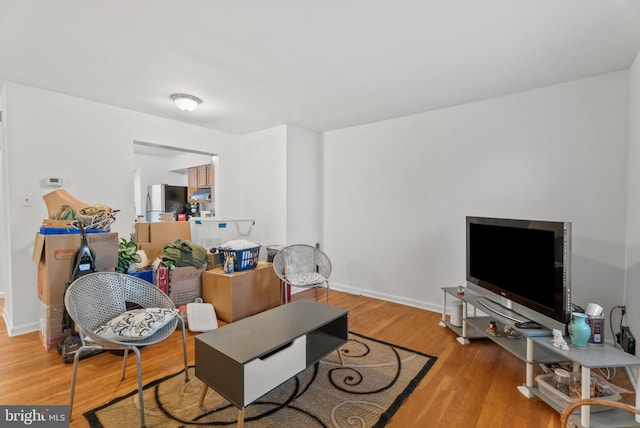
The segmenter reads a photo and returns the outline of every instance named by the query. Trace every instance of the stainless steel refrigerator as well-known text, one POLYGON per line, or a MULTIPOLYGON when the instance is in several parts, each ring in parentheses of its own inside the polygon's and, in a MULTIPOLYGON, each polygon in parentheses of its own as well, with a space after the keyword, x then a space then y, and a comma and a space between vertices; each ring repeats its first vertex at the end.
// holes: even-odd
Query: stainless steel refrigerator
POLYGON ((186 212, 187 196, 187 186, 177 186, 162 184, 148 185, 146 200, 146 220, 149 222, 160 221, 160 213, 167 212, 173 212, 173 218, 177 220, 177 215, 186 212))

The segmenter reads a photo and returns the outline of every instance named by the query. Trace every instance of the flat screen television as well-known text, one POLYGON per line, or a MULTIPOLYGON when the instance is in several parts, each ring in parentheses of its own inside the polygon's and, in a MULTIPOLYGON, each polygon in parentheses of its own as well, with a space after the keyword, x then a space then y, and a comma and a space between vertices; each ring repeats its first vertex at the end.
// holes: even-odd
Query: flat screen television
POLYGON ((499 314, 501 307, 507 309, 503 314, 514 320, 530 320, 549 328, 556 328, 564 330, 571 317, 571 223, 565 222, 476 217, 468 216, 466 220, 466 276, 468 287, 485 297, 499 304, 498 308, 486 306, 499 314))

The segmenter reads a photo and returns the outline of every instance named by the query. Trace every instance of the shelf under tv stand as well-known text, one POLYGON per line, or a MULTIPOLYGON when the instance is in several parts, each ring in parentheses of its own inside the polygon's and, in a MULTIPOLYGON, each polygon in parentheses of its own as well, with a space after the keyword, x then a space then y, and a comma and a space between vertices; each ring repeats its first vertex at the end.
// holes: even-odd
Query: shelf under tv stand
MULTIPOLYGON (((490 320, 497 321, 499 325, 512 325, 514 322, 495 314, 488 316, 477 316, 478 294, 464 287, 463 294, 458 294, 458 287, 443 287, 443 300, 441 326, 448 327, 458 334, 457 341, 464 345, 469 344, 471 339, 488 338, 525 362, 526 377, 525 384, 517 388, 527 398, 537 397, 559 412, 563 409, 562 404, 554 401, 542 393, 534 383, 533 374, 534 364, 545 364, 569 361, 580 367, 584 388, 582 392, 584 398, 589 396, 589 381, 591 368, 640 366, 640 359, 608 345, 581 349, 570 346, 568 351, 564 351, 551 345, 551 332, 543 329, 519 329, 514 327, 518 334, 514 339, 504 336, 493 336, 485 331, 490 320), (453 326, 447 316, 447 296, 463 301, 462 327, 453 326), (467 316, 469 309, 473 309, 473 316, 467 316)), ((621 410, 613 409, 595 413, 590 413, 590 406, 582 406, 580 412, 580 422, 583 427, 640 427, 640 416, 635 417, 621 410)), ((636 393, 636 408, 640 408, 640 394, 636 393)), ((635 388, 637 392, 640 379, 636 381, 635 388)), ((571 343, 567 336, 567 343, 571 343)))
MULTIPOLYGON (((469 344, 472 339, 490 339, 520 359, 526 361, 526 340, 522 335, 512 338, 505 335, 494 336, 486 332, 487 325, 492 320, 497 321, 499 325, 513 325, 514 321, 493 312, 490 316, 476 316, 476 309, 483 310, 484 306, 477 301, 483 297, 467 288, 463 288, 464 294, 458 295, 458 287, 444 287, 443 292, 443 307, 440 325, 448 327, 458 334, 457 341, 464 345, 469 344), (462 328, 452 325, 446 314, 447 306, 447 294, 463 302, 462 328), (469 309, 473 309, 473 314, 470 318, 467 314, 469 309)), ((548 364, 566 361, 566 359, 546 350, 537 347, 533 350, 535 362, 548 364)), ((540 334, 546 336, 551 336, 551 331, 539 329, 534 334, 540 334)))

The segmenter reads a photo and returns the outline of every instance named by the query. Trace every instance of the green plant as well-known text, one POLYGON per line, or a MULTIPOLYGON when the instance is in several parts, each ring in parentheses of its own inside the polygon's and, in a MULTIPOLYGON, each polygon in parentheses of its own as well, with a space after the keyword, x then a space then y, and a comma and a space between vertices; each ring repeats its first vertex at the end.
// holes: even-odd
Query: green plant
MULTIPOLYGON (((118 263, 116 268, 116 272, 123 273, 129 273, 132 263, 134 265, 141 262, 142 260, 141 256, 137 253, 138 247, 136 242, 134 242, 133 233, 128 241, 124 238, 121 238, 118 247, 118 263)), ((134 270, 135 272, 135 265, 134 270)))

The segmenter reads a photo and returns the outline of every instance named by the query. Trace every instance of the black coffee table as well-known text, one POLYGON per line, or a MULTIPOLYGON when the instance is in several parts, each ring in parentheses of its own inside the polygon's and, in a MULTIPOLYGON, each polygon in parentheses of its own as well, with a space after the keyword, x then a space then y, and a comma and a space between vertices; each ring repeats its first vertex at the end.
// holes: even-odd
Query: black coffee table
MULTIPOLYGON (((238 428, 243 426, 245 407, 346 343, 348 334, 348 311, 309 300, 298 300, 199 335, 195 337, 195 374, 209 387, 213 388, 239 409, 238 428)), ((207 391, 206 386, 201 394, 200 403, 201 407, 207 391)))

